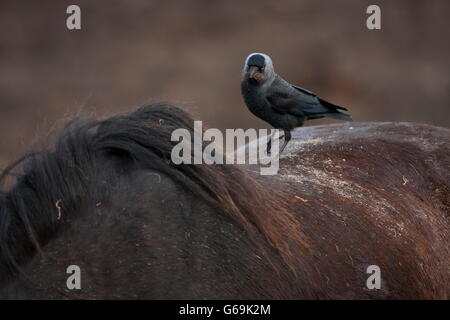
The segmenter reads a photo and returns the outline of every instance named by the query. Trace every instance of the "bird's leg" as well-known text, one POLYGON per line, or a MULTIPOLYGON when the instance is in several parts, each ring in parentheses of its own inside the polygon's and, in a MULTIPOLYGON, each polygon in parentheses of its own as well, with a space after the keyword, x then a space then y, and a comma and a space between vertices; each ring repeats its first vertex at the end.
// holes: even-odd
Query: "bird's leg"
POLYGON ((267 151, 267 155, 270 156, 271 154, 271 146, 272 138, 273 134, 272 134, 268 137, 266 149, 267 151))
MULTIPOLYGON (((274 132, 268 137, 267 146, 267 155, 270 156, 271 154, 271 148, 272 140, 274 136, 276 133, 276 131, 274 132)), ((284 133, 283 135, 279 135, 278 138, 278 139, 282 139, 280 138, 284 137, 284 133)))
MULTIPOLYGON (((267 155, 269 156, 271 155, 271 151, 272 141, 274 138, 275 133, 276 135, 276 131, 269 136, 268 135, 267 146, 266 151, 267 149, 267 155)), ((280 134, 277 139, 279 140, 284 137, 285 137, 285 133, 281 134, 280 134)))
POLYGON ((280 147, 280 151, 279 153, 281 154, 288 143, 291 139, 291 132, 288 130, 284 130, 284 142, 281 148, 280 147))

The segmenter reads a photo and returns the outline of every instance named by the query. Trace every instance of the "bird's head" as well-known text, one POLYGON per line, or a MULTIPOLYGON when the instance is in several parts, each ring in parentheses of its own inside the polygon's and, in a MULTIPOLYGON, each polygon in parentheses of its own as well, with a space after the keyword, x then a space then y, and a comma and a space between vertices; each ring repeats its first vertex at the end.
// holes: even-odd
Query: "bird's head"
POLYGON ((272 79, 275 75, 273 66, 271 58, 267 55, 262 53, 252 53, 246 58, 244 66, 243 73, 244 79, 261 85, 272 79))

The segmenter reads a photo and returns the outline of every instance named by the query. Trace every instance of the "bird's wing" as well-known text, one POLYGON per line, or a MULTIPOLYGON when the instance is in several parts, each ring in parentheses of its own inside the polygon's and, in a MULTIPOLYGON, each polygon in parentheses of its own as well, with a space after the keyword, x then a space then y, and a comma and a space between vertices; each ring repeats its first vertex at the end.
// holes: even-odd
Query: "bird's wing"
MULTIPOLYGON (((348 109, 344 107, 336 105, 322 99, 317 97, 320 103, 326 106, 331 109, 338 109, 346 111, 348 111, 348 109)), ((315 96, 317 95, 312 92, 303 88, 293 85, 291 86, 304 93, 315 96)))
POLYGON ((300 86, 290 85, 294 88, 297 89, 297 90, 309 95, 316 96, 316 94, 306 89, 299 87, 300 86))
POLYGON ((323 106, 317 96, 313 93, 305 89, 293 86, 280 77, 278 75, 267 90, 266 95, 267 100, 269 101, 273 109, 281 113, 286 113, 298 116, 304 116, 310 114, 324 113, 330 110, 323 106))
POLYGON ((303 88, 289 84, 289 83, 277 75, 274 81, 267 90, 266 97, 273 109, 281 113, 286 113, 298 116, 306 116, 311 119, 323 114, 330 113, 340 112, 339 110, 347 111, 346 108, 333 104, 318 97, 312 92, 303 88))

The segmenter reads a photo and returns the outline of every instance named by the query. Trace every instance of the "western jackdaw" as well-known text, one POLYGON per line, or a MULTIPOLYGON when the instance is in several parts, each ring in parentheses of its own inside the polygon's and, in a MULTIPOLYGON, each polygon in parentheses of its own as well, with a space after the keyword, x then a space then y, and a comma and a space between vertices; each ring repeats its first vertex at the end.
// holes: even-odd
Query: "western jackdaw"
MULTIPOLYGON (((290 84, 274 72, 272 61, 268 55, 261 53, 252 53, 245 59, 243 78, 241 82, 241 91, 245 102, 248 108, 254 115, 270 124, 277 129, 283 129, 284 133, 284 142, 279 152, 282 152, 291 138, 291 132, 294 128, 302 126, 305 120, 317 119, 325 117, 350 121, 352 120, 351 116, 343 111, 347 111, 346 108, 328 102, 318 97, 314 93, 302 88, 290 84)), ((270 153, 272 136, 270 137, 267 144, 267 149, 270 153)))

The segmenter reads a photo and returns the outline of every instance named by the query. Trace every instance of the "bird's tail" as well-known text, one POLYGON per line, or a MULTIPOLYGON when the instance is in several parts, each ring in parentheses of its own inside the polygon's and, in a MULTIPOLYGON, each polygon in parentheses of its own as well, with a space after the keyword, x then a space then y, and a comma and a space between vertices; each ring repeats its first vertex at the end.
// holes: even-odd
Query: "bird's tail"
POLYGON ((337 110, 334 112, 332 112, 324 114, 326 117, 341 120, 348 121, 352 121, 352 117, 351 115, 341 111, 337 110))
POLYGON ((343 111, 349 111, 344 107, 342 107, 331 103, 325 100, 319 98, 320 103, 331 111, 324 114, 326 117, 347 121, 352 121, 352 119, 351 115, 343 111))

